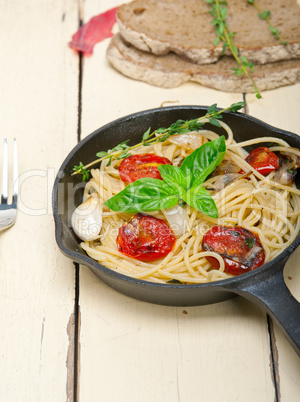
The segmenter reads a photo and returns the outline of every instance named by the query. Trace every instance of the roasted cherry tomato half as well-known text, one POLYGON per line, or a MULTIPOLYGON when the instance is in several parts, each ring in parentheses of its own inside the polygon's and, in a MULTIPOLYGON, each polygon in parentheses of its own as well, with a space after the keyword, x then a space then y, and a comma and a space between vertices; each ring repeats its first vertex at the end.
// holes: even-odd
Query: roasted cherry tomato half
POLYGON ((160 174, 158 170, 158 166, 164 164, 172 165, 171 161, 167 158, 152 154, 138 154, 127 157, 121 163, 119 167, 119 172, 121 180, 128 183, 134 182, 135 180, 147 177, 158 179, 162 179, 160 174))
POLYGON ((121 226, 117 238, 117 247, 120 252, 130 257, 143 261, 152 261, 166 256, 173 248, 176 242, 176 238, 170 226, 163 220, 144 214, 138 213, 132 217, 129 221, 121 226))
MULTIPOLYGON (((240 227, 214 226, 203 236, 202 247, 205 251, 213 251, 219 254, 223 257, 225 264, 225 272, 235 275, 239 275, 243 273, 254 269, 262 265, 265 259, 265 253, 258 237, 255 233, 240 227)), ((219 263, 217 259, 212 257, 206 257, 212 266, 218 269, 219 267, 219 263)))
POLYGON ((251 153, 247 156, 246 161, 256 170, 263 175, 266 175, 278 168, 279 164, 279 159, 277 155, 276 155, 272 152, 266 147, 259 147, 250 152, 251 153))

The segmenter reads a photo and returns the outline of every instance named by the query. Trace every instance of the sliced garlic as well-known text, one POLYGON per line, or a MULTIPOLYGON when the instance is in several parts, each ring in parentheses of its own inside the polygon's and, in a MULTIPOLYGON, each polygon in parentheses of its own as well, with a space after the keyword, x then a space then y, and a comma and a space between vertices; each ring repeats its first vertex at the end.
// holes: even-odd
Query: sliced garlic
POLYGON ((88 199, 78 206, 73 213, 71 219, 71 224, 73 229, 75 233, 81 240, 86 241, 90 241, 98 239, 100 236, 100 232, 102 225, 102 207, 99 199, 96 195, 91 195, 88 199))
POLYGON ((170 137, 169 137, 168 141, 172 143, 180 146, 184 148, 189 151, 193 151, 201 146, 206 142, 208 142, 206 138, 199 133, 195 131, 193 131, 188 133, 182 134, 177 134, 170 137))
POLYGON ((181 237, 184 233, 185 234, 188 229, 189 222, 189 218, 187 213, 184 208, 182 208, 178 203, 177 205, 171 208, 166 209, 162 210, 163 213, 174 233, 177 237, 181 237))

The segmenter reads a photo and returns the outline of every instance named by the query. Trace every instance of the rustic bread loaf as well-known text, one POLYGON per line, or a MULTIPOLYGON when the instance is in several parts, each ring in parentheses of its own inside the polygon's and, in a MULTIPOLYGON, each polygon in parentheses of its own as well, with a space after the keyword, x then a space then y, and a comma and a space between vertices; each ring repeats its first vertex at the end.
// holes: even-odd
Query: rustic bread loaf
MULTIPOLYGON (((143 81, 153 85, 165 88, 171 88, 176 87, 185 82, 189 81, 193 81, 205 86, 220 90, 227 92, 253 92, 253 88, 251 83, 247 77, 234 75, 231 69, 237 66, 233 58, 224 56, 218 62, 205 65, 199 65, 185 60, 174 53, 169 53, 163 56, 157 56, 151 53, 142 51, 137 49, 123 40, 120 34, 116 34, 111 40, 107 50, 107 58, 114 68, 126 76, 134 79, 143 81)), ((290 60, 271 63, 255 66, 255 71, 251 74, 254 79, 259 90, 262 91, 276 88, 281 86, 293 84, 300 81, 300 59, 290 60)))
MULTIPOLYGON (((212 45, 216 37, 215 28, 211 22, 213 18, 209 13, 211 9, 205 0, 135 0, 119 7, 117 17, 120 33, 126 41, 141 50, 150 52, 158 55, 162 55, 172 51, 198 64, 212 63, 222 56, 222 42, 216 46, 212 45)), ((297 0, 259 0, 259 5, 263 10, 271 11, 271 19, 273 26, 279 30, 283 39, 289 43, 285 46, 273 36, 266 21, 259 18, 257 9, 245 0, 228 0, 227 22, 229 30, 236 33, 234 40, 235 45, 239 48, 240 54, 246 57, 249 61, 262 64, 286 59, 300 58, 300 8, 297 4, 297 0)), ((226 54, 230 54, 228 48, 226 54)))

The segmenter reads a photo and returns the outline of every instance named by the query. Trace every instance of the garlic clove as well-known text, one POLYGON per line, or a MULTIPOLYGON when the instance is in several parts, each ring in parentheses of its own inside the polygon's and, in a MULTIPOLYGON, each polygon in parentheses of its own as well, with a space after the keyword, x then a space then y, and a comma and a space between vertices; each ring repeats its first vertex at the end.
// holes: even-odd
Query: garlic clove
POLYGON ((169 137, 168 141, 172 143, 180 146, 191 152, 203 145, 206 142, 208 142, 206 138, 199 133, 194 131, 188 133, 182 134, 172 135, 174 136, 169 137))
POLYGON ((184 233, 185 234, 188 229, 189 225, 189 218, 187 213, 184 208, 177 204, 177 205, 171 208, 166 209, 162 210, 163 213, 170 226, 177 237, 181 237, 184 233))
POLYGON ((101 204, 99 198, 91 196, 76 208, 72 215, 71 220, 71 224, 73 229, 75 233, 81 240, 86 241, 90 241, 98 239, 100 236, 100 232, 102 225, 102 209, 101 204))

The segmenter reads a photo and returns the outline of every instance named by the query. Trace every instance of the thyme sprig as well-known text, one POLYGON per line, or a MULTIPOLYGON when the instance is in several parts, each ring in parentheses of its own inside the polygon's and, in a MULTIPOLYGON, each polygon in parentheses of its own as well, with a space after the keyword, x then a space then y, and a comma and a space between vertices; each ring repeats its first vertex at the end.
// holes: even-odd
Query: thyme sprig
POLYGON ((108 165, 110 165, 113 160, 123 159, 131 155, 130 151, 140 146, 148 146, 160 142, 164 142, 171 136, 177 134, 183 134, 192 131, 199 131, 207 121, 211 124, 220 128, 221 126, 218 120, 222 118, 222 113, 228 111, 235 113, 236 112, 244 107, 245 103, 243 102, 237 102, 224 109, 217 110, 217 104, 214 104, 209 107, 205 115, 199 118, 190 120, 178 120, 167 128, 161 127, 151 132, 151 127, 143 134, 141 142, 132 146, 127 145, 129 140, 124 141, 115 147, 108 151, 100 151, 95 155, 99 158, 84 166, 82 162, 73 167, 73 171, 72 175, 78 174, 82 174, 82 180, 85 181, 89 179, 90 167, 108 158, 108 165))
POLYGON ((280 41, 282 45, 286 46, 288 43, 288 42, 283 40, 280 34, 279 30, 274 27, 270 20, 271 12, 268 10, 264 10, 259 7, 255 0, 246 0, 248 3, 253 5, 258 11, 258 15, 260 19, 265 20, 268 24, 271 32, 274 37, 280 41))
POLYGON ((88 168, 82 164, 84 163, 80 162, 79 165, 75 165, 73 168, 74 173, 73 174, 79 173, 82 174, 82 180, 83 182, 89 179, 89 177, 90 169, 86 169, 88 168))
POLYGON ((235 46, 233 42, 235 34, 228 29, 226 18, 227 16, 227 1, 211 0, 206 0, 207 4, 211 5, 211 9, 210 14, 215 18, 211 21, 214 26, 215 24, 217 37, 214 42, 215 47, 219 42, 223 42, 223 54, 228 47, 230 51, 237 63, 238 67, 233 69, 233 74, 240 76, 245 74, 252 84, 257 98, 260 99, 261 95, 255 83, 248 70, 254 71, 253 63, 248 62, 247 58, 241 55, 240 54, 239 49, 235 46))

